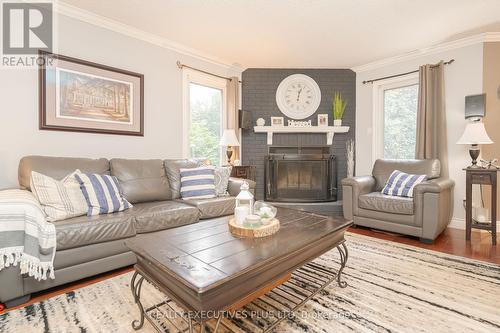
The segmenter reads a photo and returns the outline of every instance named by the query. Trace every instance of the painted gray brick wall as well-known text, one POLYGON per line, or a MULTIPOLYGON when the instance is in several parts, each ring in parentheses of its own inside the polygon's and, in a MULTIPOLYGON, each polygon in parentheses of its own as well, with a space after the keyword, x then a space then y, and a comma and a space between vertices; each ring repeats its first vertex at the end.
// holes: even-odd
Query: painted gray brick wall
MULTIPOLYGON (((257 118, 264 118, 269 126, 271 116, 284 116, 286 125, 288 118, 281 113, 276 103, 276 91, 280 82, 289 75, 301 73, 309 76, 317 82, 321 90, 322 100, 316 113, 308 119, 312 119, 313 125, 317 125, 317 114, 329 114, 329 124, 333 126, 333 117, 331 113, 331 104, 334 92, 339 90, 348 102, 343 120, 343 125, 350 126, 350 131, 345 134, 335 134, 331 148, 332 153, 337 156, 337 161, 339 188, 338 199, 342 200, 342 193, 340 187, 340 180, 346 177, 346 140, 355 138, 355 84, 356 80, 355 73, 348 69, 246 69, 242 75, 242 109, 251 112, 254 126, 257 118)), ((264 199, 264 158, 268 153, 267 137, 265 133, 255 133, 251 130, 242 130, 242 144, 243 150, 242 161, 243 165, 255 165, 257 169, 257 186, 256 193, 257 199, 264 199)), ((288 146, 326 146, 326 134, 312 134, 273 134, 273 145, 288 146)))

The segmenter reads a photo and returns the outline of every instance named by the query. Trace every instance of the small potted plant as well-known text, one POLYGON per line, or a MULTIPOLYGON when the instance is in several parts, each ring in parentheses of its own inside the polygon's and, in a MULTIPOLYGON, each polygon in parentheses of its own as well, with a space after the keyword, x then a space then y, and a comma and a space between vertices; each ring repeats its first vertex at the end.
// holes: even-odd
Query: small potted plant
POLYGON ((342 118, 344 114, 346 106, 347 106, 347 101, 343 100, 340 92, 335 92, 332 104, 332 112, 334 120, 334 126, 341 126, 342 124, 342 118))

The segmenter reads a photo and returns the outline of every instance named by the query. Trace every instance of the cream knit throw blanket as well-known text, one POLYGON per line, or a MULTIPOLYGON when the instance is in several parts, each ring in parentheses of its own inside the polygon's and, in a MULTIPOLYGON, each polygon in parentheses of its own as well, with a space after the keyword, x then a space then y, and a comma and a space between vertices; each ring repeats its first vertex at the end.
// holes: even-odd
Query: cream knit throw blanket
POLYGON ((55 279, 53 262, 56 250, 56 231, 54 225, 46 221, 45 215, 37 200, 31 192, 17 189, 0 191, 0 271, 4 268, 20 264, 21 274, 27 274, 37 280, 46 280, 48 275, 51 279, 55 279))

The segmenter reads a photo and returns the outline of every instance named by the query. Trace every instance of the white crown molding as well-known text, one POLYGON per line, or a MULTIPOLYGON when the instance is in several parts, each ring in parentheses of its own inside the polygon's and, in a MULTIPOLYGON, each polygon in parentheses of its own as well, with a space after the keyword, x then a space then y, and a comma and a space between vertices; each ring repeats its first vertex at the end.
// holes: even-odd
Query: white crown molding
POLYGON ((126 24, 107 18, 86 10, 58 1, 56 6, 54 6, 54 10, 60 14, 66 16, 109 30, 167 49, 222 67, 226 69, 242 72, 244 68, 209 54, 205 53, 170 40, 151 33, 146 32, 126 24))
POLYGON ((394 64, 416 59, 423 56, 434 54, 456 49, 479 43, 490 42, 500 42, 500 32, 487 32, 451 41, 442 43, 425 48, 412 51, 404 54, 383 59, 368 63, 363 65, 357 66, 350 68, 356 73, 373 70, 394 64))

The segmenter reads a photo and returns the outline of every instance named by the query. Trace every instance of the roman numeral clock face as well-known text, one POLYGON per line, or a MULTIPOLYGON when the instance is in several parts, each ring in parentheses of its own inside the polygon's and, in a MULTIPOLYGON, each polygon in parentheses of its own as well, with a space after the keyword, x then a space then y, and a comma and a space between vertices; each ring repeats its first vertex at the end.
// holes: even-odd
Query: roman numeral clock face
POLYGON ((294 74, 284 79, 279 86, 276 93, 276 101, 280 111, 288 117, 294 119, 304 119, 314 114, 319 106, 321 99, 321 93, 318 85, 311 77, 301 74, 294 74))

